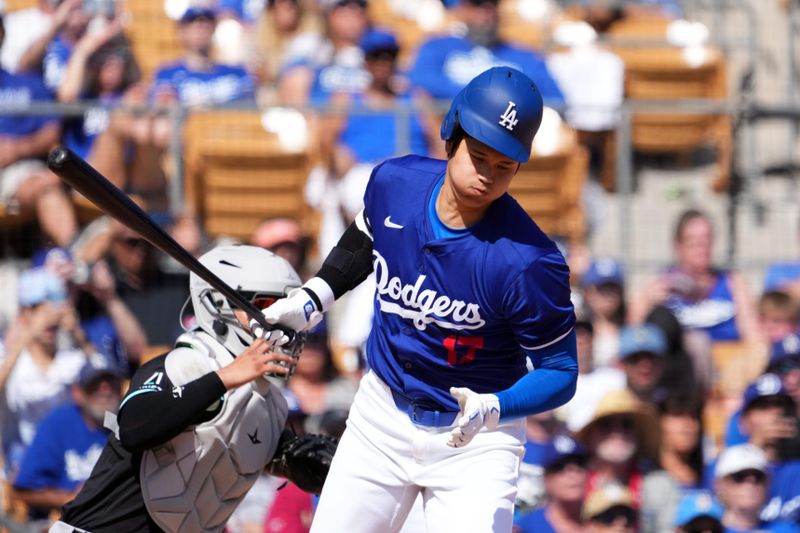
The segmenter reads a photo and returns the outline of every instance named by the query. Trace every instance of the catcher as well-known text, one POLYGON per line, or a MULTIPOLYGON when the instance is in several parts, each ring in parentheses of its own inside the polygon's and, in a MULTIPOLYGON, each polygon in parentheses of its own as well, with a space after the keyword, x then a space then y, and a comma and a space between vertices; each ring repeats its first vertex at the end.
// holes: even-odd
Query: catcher
MULTIPOLYGON (((232 307, 226 298, 194 274, 190 275, 190 292, 198 327, 179 336, 172 351, 151 360, 137 370, 116 416, 106 414, 106 426, 113 431, 90 476, 76 498, 63 507, 60 521, 51 527, 50 533, 71 532, 154 532, 185 533, 222 531, 231 514, 263 470, 287 478, 307 492, 320 493, 336 444, 335 440, 315 435, 297 437, 285 429, 288 407, 277 385, 263 376, 288 378, 294 369, 304 341, 302 334, 274 351, 269 343, 252 335, 245 312, 232 307)), ((201 256, 200 262, 262 309, 301 285, 299 277, 286 261, 263 249, 250 246, 221 246, 201 256)))

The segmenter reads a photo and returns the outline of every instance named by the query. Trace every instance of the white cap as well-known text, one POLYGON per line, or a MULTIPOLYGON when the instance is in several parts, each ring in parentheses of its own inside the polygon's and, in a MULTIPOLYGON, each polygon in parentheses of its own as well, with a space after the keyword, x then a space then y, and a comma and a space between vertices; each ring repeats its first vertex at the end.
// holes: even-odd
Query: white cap
POLYGON ((717 463, 715 470, 715 478, 722 478, 732 474, 746 470, 757 470, 768 474, 768 461, 764 452, 759 448, 751 444, 742 444, 726 448, 719 457, 717 463))

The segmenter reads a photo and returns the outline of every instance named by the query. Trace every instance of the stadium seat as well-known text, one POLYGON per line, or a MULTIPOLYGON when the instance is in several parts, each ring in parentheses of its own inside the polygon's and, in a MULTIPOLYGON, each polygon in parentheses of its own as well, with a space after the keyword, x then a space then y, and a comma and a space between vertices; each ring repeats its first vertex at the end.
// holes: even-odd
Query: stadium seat
POLYGON ((186 200, 199 216, 207 232, 213 237, 224 235, 247 241, 258 223, 263 219, 281 216, 291 217, 302 221, 304 233, 310 236, 314 226, 312 214, 304 201, 303 191, 310 166, 309 154, 305 151, 291 152, 282 148, 276 135, 267 132, 262 128, 260 113, 253 111, 216 111, 193 113, 187 123, 185 132, 186 200))
MULTIPOLYGON (((720 50, 710 47, 689 49, 669 46, 665 41, 669 19, 645 18, 619 21, 610 28, 609 33, 613 51, 625 61, 625 93, 628 100, 652 100, 669 103, 684 100, 724 100, 728 95, 726 61, 720 50), (656 43, 663 40, 663 46, 656 43)), ((731 116, 723 114, 703 114, 682 112, 665 107, 663 112, 637 112, 633 119, 632 144, 638 152, 652 154, 684 154, 703 146, 712 146, 718 152, 713 187, 718 193, 727 189, 733 145, 731 116)))
POLYGON ((578 144, 575 131, 562 124, 562 142, 555 152, 545 155, 538 154, 534 151, 530 160, 522 165, 518 173, 512 181, 509 192, 548 235, 565 239, 570 242, 577 243, 584 241, 585 225, 585 217, 582 205, 582 190, 588 171, 589 156, 587 150, 578 144))

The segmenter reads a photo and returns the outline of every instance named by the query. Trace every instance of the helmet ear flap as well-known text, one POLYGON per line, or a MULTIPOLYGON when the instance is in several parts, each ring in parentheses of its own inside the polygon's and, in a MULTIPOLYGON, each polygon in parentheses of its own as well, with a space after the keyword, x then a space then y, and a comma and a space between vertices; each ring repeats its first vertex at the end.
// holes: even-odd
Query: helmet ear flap
POLYGON ((228 331, 228 326, 223 322, 219 320, 214 320, 212 323, 212 328, 216 335, 220 337, 224 337, 228 331))

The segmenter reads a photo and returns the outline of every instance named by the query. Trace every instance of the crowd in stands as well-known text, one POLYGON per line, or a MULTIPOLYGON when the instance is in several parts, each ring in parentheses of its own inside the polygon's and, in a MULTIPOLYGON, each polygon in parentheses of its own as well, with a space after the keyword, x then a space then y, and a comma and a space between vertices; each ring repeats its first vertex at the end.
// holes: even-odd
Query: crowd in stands
MULTIPOLYGON (((213 0, 192 2, 173 22, 182 50, 180 57, 146 73, 128 31, 131 22, 114 0, 41 0, 35 5, 0 17, 0 104, 3 110, 39 103, 83 104, 79 112, 0 115, 0 214, 30 213, 33 226, 0 230, 26 232, 26 245, 3 241, 0 261, 15 266, 17 275, 3 278, 14 297, 0 304, 0 413, 4 512, 17 512, 16 518, 43 529, 87 478, 107 434, 103 413, 115 410, 131 372, 149 358, 169 350, 180 331, 193 326, 187 273, 126 226, 101 215, 88 223, 79 216, 77 200, 43 164, 49 149, 61 141, 128 193, 193 254, 201 254, 225 237, 208 235, 197 212, 170 210, 169 185, 175 135, 168 110, 281 104, 301 107, 313 132, 314 167, 308 178, 304 199, 319 216, 319 233, 306 235, 304 220, 269 218, 256 225, 249 242, 283 256, 306 279, 357 212, 373 165, 403 152, 444 157, 436 102, 448 101, 475 75, 496 64, 513 64, 534 79, 546 100, 596 154, 616 125, 615 109, 623 99, 624 62, 595 43, 597 35, 625 17, 680 17, 680 1, 648 0, 610 8, 608 2, 575 1, 583 16, 552 36, 562 49, 548 54, 504 37, 500 0, 410 1, 423 15, 448 21, 409 51, 396 28, 374 24, 367 0, 213 0), (406 115, 395 113, 396 105, 419 104, 406 115)), ((619 262, 563 243, 572 271, 580 372, 575 397, 560 409, 530 417, 517 499, 517 532, 800 531, 800 262, 776 264, 766 276, 764 292, 756 299, 738 272, 719 268, 711 261, 715 235, 712 221, 703 211, 688 208, 675 223, 672 264, 633 294, 619 262), (717 355, 732 345, 740 351, 726 359, 717 355)), ((295 431, 340 435, 365 362, 360 351, 369 331, 374 283, 370 279, 345 299, 327 321, 311 333, 285 393, 295 431)), ((316 498, 265 474, 230 521, 229 532, 308 531, 316 498)), ((536 12, 555 20, 561 15, 555 1, 535 0, 536 12)), ((402 19, 409 9, 389 0, 384 5, 402 19)))

